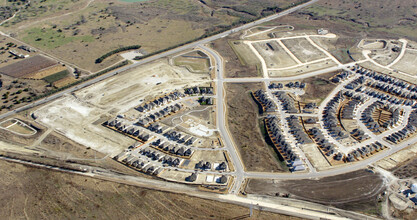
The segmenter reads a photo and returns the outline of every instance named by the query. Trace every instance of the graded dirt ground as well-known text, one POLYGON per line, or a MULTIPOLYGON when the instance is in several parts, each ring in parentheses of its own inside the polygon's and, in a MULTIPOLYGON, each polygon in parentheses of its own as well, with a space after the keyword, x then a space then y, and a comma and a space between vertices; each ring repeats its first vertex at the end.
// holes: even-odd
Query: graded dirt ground
POLYGON ((194 74, 181 67, 173 67, 168 64, 167 60, 163 59, 117 75, 117 77, 112 77, 69 95, 51 102, 46 105, 41 107, 34 112, 40 122, 55 129, 71 139, 81 144, 99 151, 113 156, 119 153, 124 149, 136 141, 94 122, 104 117, 114 117, 138 106, 142 103, 150 100, 163 94, 173 92, 175 89, 182 92, 185 87, 191 87, 196 86, 209 80, 209 74, 194 74))
POLYGON ((282 68, 297 65, 297 63, 284 49, 277 41, 273 40, 265 42, 256 42, 252 43, 252 45, 264 60, 268 68, 282 68))
POLYGON ((251 92, 263 88, 263 84, 259 83, 226 83, 226 92, 227 110, 226 114, 227 120, 227 125, 235 143, 239 150, 240 155, 247 171, 253 171, 276 172, 283 171, 276 157, 277 157, 273 149, 266 144, 258 123, 259 117, 259 110, 257 105, 251 96, 251 92))
POLYGON ((392 170, 392 171, 394 174, 396 176, 402 179, 409 178, 415 178, 417 175, 417 159, 415 155, 414 157, 404 162, 392 170))
POLYGON ((417 50, 413 50, 407 49, 404 55, 397 63, 392 66, 393 69, 397 70, 411 74, 415 76, 417 75, 417 50))
POLYGON ((252 56, 246 59, 249 59, 255 61, 254 63, 244 62, 242 63, 232 48, 229 43, 234 43, 228 41, 237 37, 236 36, 232 38, 231 37, 227 37, 219 39, 211 43, 212 48, 218 52, 225 62, 224 61, 225 67, 225 77, 227 78, 252 77, 256 77, 261 75, 261 69, 260 62, 256 58, 256 56, 252 56))
POLYGON ((282 40, 283 44, 303 63, 310 62, 315 60, 322 59, 327 57, 328 56, 312 45, 307 39, 303 38, 299 38, 297 39, 292 39, 282 40))
POLYGON ((318 179, 290 180, 271 180, 251 179, 248 184, 246 189, 247 193, 275 196, 277 193, 284 194, 289 193, 290 197, 328 205, 332 205, 344 209, 367 213, 378 214, 379 207, 379 203, 377 198, 384 189, 385 185, 381 176, 364 170, 357 171, 340 175, 318 179))
MULTIPOLYGON (((19 219, 23 218, 34 219, 79 219, 83 218, 112 219, 215 219, 240 219, 249 214, 249 209, 244 207, 215 201, 201 199, 184 195, 150 190, 97 179, 47 170, 29 167, 18 164, 0 161, 0 171, 2 178, 0 182, 1 196, 0 219, 19 219)), ((254 210, 255 219, 299 219, 292 217, 254 210)))
MULTIPOLYGON (((331 46, 329 52, 344 63, 353 61, 347 54, 348 49, 352 55, 356 46, 363 38, 394 39, 403 38, 416 40, 416 30, 417 23, 414 17, 415 13, 416 2, 412 0, 398 1, 382 0, 377 3, 373 1, 336 0, 331 2, 323 1, 319 1, 312 6, 308 7, 289 15, 264 24, 265 25, 276 25, 289 24, 295 27, 295 30, 316 31, 321 28, 327 29, 332 33, 338 34, 338 39, 325 39, 325 41, 333 41, 334 46, 331 46)), ((317 42, 318 38, 313 40, 317 42)))

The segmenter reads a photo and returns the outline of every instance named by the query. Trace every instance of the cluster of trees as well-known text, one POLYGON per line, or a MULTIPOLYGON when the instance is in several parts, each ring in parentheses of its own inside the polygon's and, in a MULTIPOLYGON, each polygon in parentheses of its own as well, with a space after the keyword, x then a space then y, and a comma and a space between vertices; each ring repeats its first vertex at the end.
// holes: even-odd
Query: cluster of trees
POLYGON ((95 60, 95 63, 100 63, 106 58, 114 54, 125 51, 129 50, 138 49, 142 46, 138 45, 131 45, 133 46, 128 46, 119 48, 109 52, 103 55, 95 60))

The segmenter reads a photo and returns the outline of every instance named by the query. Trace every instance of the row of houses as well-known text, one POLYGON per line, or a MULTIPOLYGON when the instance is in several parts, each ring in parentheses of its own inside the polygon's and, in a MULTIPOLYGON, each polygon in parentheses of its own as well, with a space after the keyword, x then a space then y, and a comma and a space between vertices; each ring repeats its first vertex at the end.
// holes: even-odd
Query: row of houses
POLYGON ((256 99, 258 103, 262 106, 263 112, 275 112, 277 109, 277 107, 275 103, 270 99, 265 91, 260 89, 253 93, 254 98, 256 99))
POLYGON ((400 142, 404 139, 413 134, 416 132, 417 124, 417 110, 413 110, 410 114, 407 124, 404 128, 386 137, 386 141, 387 140, 395 144, 399 143, 400 142))
POLYGON ((409 83, 391 76, 380 73, 378 73, 359 67, 355 67, 357 73, 367 77, 369 79, 366 85, 378 91, 367 90, 366 93, 369 93, 369 95, 388 101, 394 104, 402 104, 416 108, 417 108, 417 85, 409 83))
POLYGON ((344 101, 346 97, 344 96, 342 91, 339 91, 327 104, 325 107, 323 113, 322 111, 323 117, 323 122, 324 128, 328 131, 329 135, 330 135, 337 140, 348 138, 350 136, 339 126, 338 113, 339 105, 344 101))
POLYGON ((314 110, 318 108, 317 104, 313 102, 314 103, 306 103, 303 108, 303 113, 313 113, 314 110))
POLYGON ((174 167, 178 167, 181 163, 183 159, 181 159, 176 157, 172 157, 168 155, 166 155, 157 151, 149 149, 142 149, 138 152, 141 154, 151 159, 152 160, 160 162, 164 165, 174 167))
POLYGON ((361 120, 368 129, 375 133, 378 133, 383 131, 381 130, 378 122, 376 122, 372 116, 373 113, 378 109, 382 108, 384 105, 385 104, 379 101, 376 101, 370 105, 362 112, 360 120, 361 120))
POLYGON ((130 154, 124 159, 121 162, 127 165, 135 168, 141 171, 151 175, 158 175, 162 170, 160 167, 154 166, 147 161, 143 159, 130 154))
POLYGON ((417 92, 417 85, 413 84, 410 83, 400 79, 398 79, 392 76, 381 73, 376 72, 362 67, 357 66, 352 68, 358 73, 374 80, 393 85, 394 86, 402 88, 412 92, 417 92))
POLYGON ((130 125, 116 118, 105 122, 102 124, 107 127, 117 131, 130 137, 136 140, 143 142, 150 140, 153 136, 151 133, 147 132, 143 129, 134 125, 130 125))
POLYGON ((188 95, 212 95, 213 93, 213 88, 211 87, 195 87, 191 88, 185 88, 184 93, 188 95))
POLYGON ((202 97, 199 99, 199 103, 202 105, 213 105, 213 98, 211 97, 202 97))
POLYGON ((279 102, 280 101, 283 108, 287 113, 297 113, 299 112, 297 108, 296 109, 294 101, 286 92, 282 91, 272 93, 278 98, 279 102))
POLYGON ((170 127, 163 125, 162 125, 158 123, 153 123, 155 124, 151 124, 146 128, 149 130, 155 133, 161 134, 167 132, 170 128, 170 127))
POLYGON ((360 77, 354 80, 345 86, 346 89, 353 90, 357 89, 360 85, 362 85, 365 81, 366 80, 364 76, 360 76, 360 77))
POLYGON ((308 131, 308 132, 313 139, 319 147, 325 154, 326 156, 331 157, 338 153, 335 145, 329 142, 327 138, 326 139, 322 132, 322 131, 316 127, 312 128, 308 131))
POLYGON ((367 86, 368 86, 377 90, 393 95, 409 100, 417 100, 417 94, 416 92, 412 92, 403 88, 386 83, 382 82, 380 82, 368 81, 367 86))
POLYGON ((330 79, 334 83, 338 83, 348 79, 349 77, 353 75, 352 72, 348 71, 343 71, 339 73, 330 79))
POLYGON ((180 92, 176 91, 162 97, 158 98, 154 100, 144 104, 135 109, 141 112, 147 112, 151 111, 156 108, 167 104, 171 102, 179 99, 184 97, 184 94, 180 92))
POLYGON ((163 134, 168 140, 174 141, 178 143, 183 144, 188 146, 194 144, 197 140, 197 138, 187 134, 185 134, 179 131, 174 130, 170 130, 163 134))
POLYGON ((371 137, 362 130, 358 128, 354 128, 356 129, 353 129, 350 133, 353 138, 359 141, 363 141, 368 139, 371 137))
POLYGON ((179 157, 190 158, 194 151, 190 148, 189 148, 182 146, 175 145, 168 142, 164 142, 160 139, 158 139, 150 144, 153 146, 155 146, 155 148, 167 154, 174 155, 179 157))
POLYGON ((291 116, 286 118, 287 121, 290 128, 289 132, 291 133, 299 144, 309 144, 313 143, 312 141, 306 133, 305 134, 304 128, 301 124, 299 117, 292 115, 291 116))
MULTIPOLYGON (((190 182, 195 182, 197 180, 198 174, 199 173, 195 172, 193 173, 189 176, 185 178, 185 181, 190 182)), ((228 180, 227 176, 225 175, 223 175, 221 176, 215 180, 217 182, 215 183, 222 184, 226 184, 228 180)))
POLYGON ((290 82, 286 84, 285 83, 285 87, 290 88, 290 89, 295 88, 304 89, 306 84, 305 83, 301 83, 297 81, 298 82, 290 82))
POLYGON ((138 124, 145 127, 150 125, 150 124, 159 120, 171 114, 176 113, 182 109, 182 105, 181 105, 178 103, 174 104, 176 105, 172 105, 168 106, 161 110, 153 113, 154 114, 150 114, 139 119, 137 123, 138 124))
POLYGON ((291 171, 300 171, 305 170, 305 166, 296 152, 296 151, 287 141, 284 134, 282 132, 280 126, 280 121, 277 116, 268 115, 265 119, 265 124, 267 132, 271 141, 276 149, 280 154, 286 161, 289 166, 291 171))
POLYGON ((386 101, 392 104, 400 105, 413 106, 413 108, 417 108, 417 104, 416 101, 399 98, 394 96, 390 94, 387 94, 383 92, 374 90, 374 89, 367 87, 361 87, 357 89, 356 92, 360 92, 369 96, 372 97, 376 98, 382 101, 386 101))
POLYGON ((369 156, 375 152, 377 152, 384 149, 386 146, 383 145, 377 141, 375 143, 369 144, 367 145, 354 150, 346 155, 346 161, 349 162, 354 162, 355 160, 359 160, 360 158, 364 158, 369 156))
POLYGON ((367 99, 363 96, 357 94, 353 94, 352 92, 347 91, 343 94, 346 96, 350 99, 347 104, 346 104, 342 107, 342 111, 341 118, 344 119, 353 119, 357 110, 358 107, 363 104, 366 100, 367 99))

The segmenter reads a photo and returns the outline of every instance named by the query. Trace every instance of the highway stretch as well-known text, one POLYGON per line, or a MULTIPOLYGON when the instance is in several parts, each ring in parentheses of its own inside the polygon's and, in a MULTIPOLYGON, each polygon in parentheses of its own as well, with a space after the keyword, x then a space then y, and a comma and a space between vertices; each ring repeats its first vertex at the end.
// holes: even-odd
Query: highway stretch
MULTIPOLYGON (((8 117, 15 113, 27 110, 27 109, 41 105, 47 102, 61 97, 64 95, 86 87, 113 76, 117 74, 156 60, 161 58, 175 54, 185 50, 189 49, 208 43, 217 39, 225 37, 232 33, 233 33, 255 26, 259 24, 279 18, 301 9, 317 2, 319 0, 312 0, 308 2, 294 7, 287 10, 246 24, 207 38, 193 42, 177 48, 146 58, 142 59, 135 63, 107 73, 68 89, 54 94, 45 98, 38 100, 27 105, 21 107, 9 112, 0 115, 0 119, 8 117)), ((9 36, 5 34, 1 32, 2 35, 9 36)))

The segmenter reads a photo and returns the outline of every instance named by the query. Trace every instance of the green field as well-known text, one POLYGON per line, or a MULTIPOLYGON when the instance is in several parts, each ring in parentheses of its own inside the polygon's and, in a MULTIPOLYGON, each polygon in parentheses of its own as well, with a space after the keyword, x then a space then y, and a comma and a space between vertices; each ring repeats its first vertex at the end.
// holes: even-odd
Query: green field
POLYGON ((68 36, 59 29, 49 28, 33 28, 28 30, 23 38, 24 41, 39 47, 45 47, 49 49, 54 49, 74 41, 85 42, 91 42, 95 39, 91 36, 68 36))
POLYGON ((68 70, 64 70, 60 72, 59 72, 43 78, 46 82, 51 83, 55 82, 66 77, 68 74, 69 73, 68 70))

